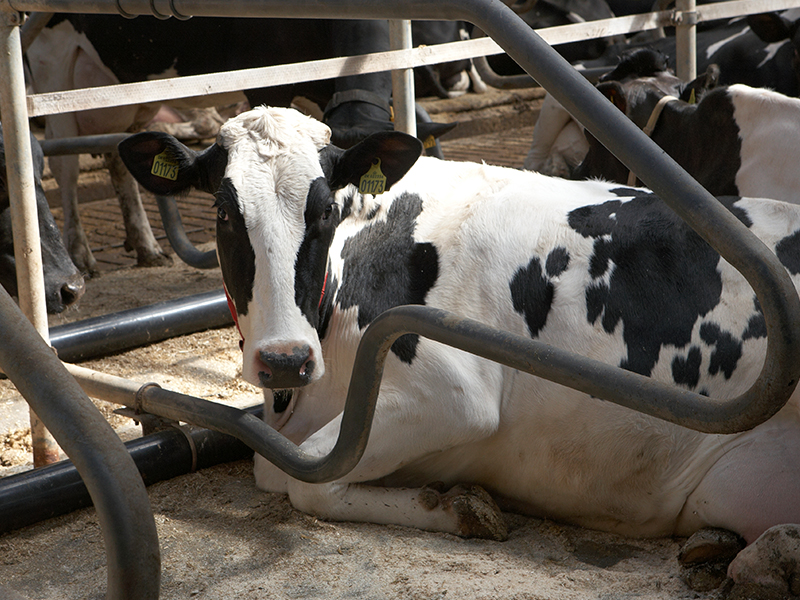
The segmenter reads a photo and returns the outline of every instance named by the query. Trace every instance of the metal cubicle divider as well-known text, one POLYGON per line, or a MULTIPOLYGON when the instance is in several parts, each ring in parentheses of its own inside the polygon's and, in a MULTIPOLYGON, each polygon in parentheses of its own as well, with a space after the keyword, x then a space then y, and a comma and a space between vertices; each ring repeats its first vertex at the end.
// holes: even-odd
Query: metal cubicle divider
MULTIPOLYGON (((768 349, 764 366, 756 382, 744 394, 722 403, 694 393, 676 389, 629 372, 508 334, 427 307, 400 307, 385 314, 368 328, 356 361, 372 362, 373 370, 351 384, 339 442, 329 458, 311 459, 272 436, 253 440, 257 450, 292 475, 307 481, 327 481, 340 476, 355 465, 366 442, 383 362, 393 339, 405 332, 415 332, 618 403, 698 430, 723 433, 744 430, 764 421, 781 408, 797 385, 800 353, 800 301, 788 275, 774 254, 612 105, 506 6, 497 0, 299 0, 289 1, 273 0, 1 0, 4 39, 16 34, 15 12, 94 12, 119 13, 129 16, 151 14, 181 18, 189 16, 223 16, 336 18, 457 19, 473 22, 494 40, 686 221, 750 282, 763 309, 768 335, 768 349)), ((199 400, 183 397, 185 402, 147 400, 147 390, 136 390, 138 406, 166 416, 227 431, 240 438, 261 437, 262 431, 237 431, 238 419, 214 423, 199 400)), ((12 114, 13 144, 6 147, 10 162, 21 163, 28 124, 19 117, 20 104, 3 100, 3 114, 12 114)), ((30 170, 21 169, 14 184, 23 190, 30 170)), ((109 572, 109 590, 120 588, 112 584, 109 572)), ((15 66, 8 65, 0 73, 11 71, 15 66)), ((113 597, 154 597, 118 595, 113 597)), ((22 58, 11 54, 10 61, 22 58)))

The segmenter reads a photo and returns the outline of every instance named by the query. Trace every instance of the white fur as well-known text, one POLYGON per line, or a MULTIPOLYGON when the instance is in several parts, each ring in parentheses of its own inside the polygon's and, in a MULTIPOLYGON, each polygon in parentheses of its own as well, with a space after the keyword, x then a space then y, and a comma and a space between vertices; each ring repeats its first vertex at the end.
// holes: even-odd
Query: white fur
MULTIPOLYGON (((681 428, 422 338, 411 365, 389 353, 369 443, 360 464, 340 481, 318 486, 293 480, 257 455, 255 473, 257 484, 267 490, 288 492, 294 506, 326 518, 402 524, 458 534, 458 525, 447 511, 421 509, 419 487, 432 481, 477 483, 511 501, 518 510, 628 535, 687 534, 703 525, 730 527, 751 539, 762 524, 740 509, 755 497, 746 481, 731 481, 734 491, 725 489, 729 457, 769 488, 776 514, 800 519, 794 495, 800 487, 797 465, 776 464, 763 442, 780 438, 787 453, 800 451, 798 393, 776 417, 752 431, 734 435, 708 435, 681 428)), ((518 269, 557 246, 569 249, 570 265, 558 278, 555 301, 539 340, 616 365, 626 354, 621 325, 609 335, 598 322, 587 323, 584 296, 593 241, 569 227, 566 214, 573 208, 614 198, 605 182, 572 182, 504 168, 423 158, 388 192, 375 198, 356 196, 353 213, 340 225, 331 248, 332 277, 342 281, 344 241, 369 223, 365 218, 379 203, 378 219, 385 219, 389 205, 405 192, 421 195, 425 204, 414 233, 415 241, 433 243, 439 252, 439 276, 425 303, 527 337, 527 324, 511 305, 509 283, 518 269)), ((284 124, 261 128, 257 120, 222 135, 232 159, 229 171, 250 195, 284 208, 246 209, 257 257, 254 315, 244 323, 244 337, 271 345, 276 328, 294 339, 310 340, 326 359, 326 372, 317 382, 295 391, 288 417, 272 413, 271 393, 266 393, 265 418, 310 455, 325 455, 335 444, 359 334, 355 308, 334 311, 325 338, 320 345, 293 305, 293 257, 299 245, 300 198, 320 169, 313 160, 324 139, 322 128, 291 116, 284 124), (280 135, 281 144, 262 143, 261 134, 280 135), (278 181, 297 188, 292 192, 274 190, 278 181), (275 171, 278 165, 295 173, 290 179, 275 171), (296 165, 278 161, 285 153, 296 165)), ((753 307, 753 291, 740 275, 724 263, 720 266, 725 296, 723 304, 696 322, 693 343, 704 345, 697 332, 704 321, 716 319, 741 332, 753 307)), ((788 232, 800 229, 800 208, 769 200, 741 200, 740 205, 756 222, 753 229, 771 247, 788 232)), ((733 397, 752 383, 763 361, 765 339, 748 340, 733 378, 702 372, 699 389, 708 389, 715 398, 733 397)), ((667 348, 662 350, 653 375, 671 382, 670 364, 688 348, 667 348)), ((280 121, 287 112, 257 112, 257 116, 280 121)), ((338 202, 354 191, 350 188, 337 194, 338 202)))

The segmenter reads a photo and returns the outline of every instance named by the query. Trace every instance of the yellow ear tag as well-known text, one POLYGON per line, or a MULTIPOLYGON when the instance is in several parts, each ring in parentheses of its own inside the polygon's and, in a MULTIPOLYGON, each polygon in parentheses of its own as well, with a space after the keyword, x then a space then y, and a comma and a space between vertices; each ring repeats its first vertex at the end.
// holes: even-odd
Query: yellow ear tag
POLYGON ((424 141, 422 146, 426 149, 434 147, 436 143, 436 141, 433 135, 429 135, 424 141))
POLYGON ((696 100, 695 89, 693 88, 690 93, 690 95, 688 103, 692 105, 696 104, 696 100))
POLYGON ((178 163, 170 158, 165 151, 154 157, 151 173, 156 176, 174 181, 177 180, 178 172, 178 163))
POLYGON ((363 194, 372 194, 376 195, 384 192, 386 185, 386 178, 380 168, 381 160, 376 158, 366 174, 361 177, 359 184, 359 192, 363 194))

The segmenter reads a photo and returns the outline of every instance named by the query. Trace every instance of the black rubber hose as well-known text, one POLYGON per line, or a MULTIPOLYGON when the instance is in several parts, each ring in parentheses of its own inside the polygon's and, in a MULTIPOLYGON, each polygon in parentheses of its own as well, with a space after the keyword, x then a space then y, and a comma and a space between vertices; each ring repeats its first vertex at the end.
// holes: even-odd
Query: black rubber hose
POLYGON ((189 266, 200 269, 210 269, 219 266, 216 252, 212 250, 204 252, 197 249, 189 239, 185 231, 177 205, 172 197, 162 196, 155 196, 163 225, 169 242, 178 257, 189 266))
MULTIPOLYGON (((139 471, 146 486, 215 465, 251 457, 254 452, 240 441, 228 435, 206 429, 184 425, 169 428, 129 442, 125 444, 139 471)), ((65 460, 58 463, 0 479, 0 534, 93 505, 92 501, 80 476, 70 460, 65 460)), ((262 407, 258 406, 247 410, 260 416, 262 407)))
POLYGON ((119 312, 51 328, 50 333, 50 344, 56 348, 60 359, 67 362, 76 362, 110 354, 128 349, 203 330, 229 326, 233 324, 224 290, 217 290, 119 312))

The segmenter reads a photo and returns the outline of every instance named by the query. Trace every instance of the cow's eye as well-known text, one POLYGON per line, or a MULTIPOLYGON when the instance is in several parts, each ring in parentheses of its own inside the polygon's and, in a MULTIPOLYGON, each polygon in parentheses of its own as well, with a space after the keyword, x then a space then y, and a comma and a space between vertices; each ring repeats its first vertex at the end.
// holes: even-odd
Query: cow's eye
POLYGON ((227 212, 223 206, 218 206, 217 211, 217 217, 220 221, 227 222, 229 217, 228 216, 227 212))
POLYGON ((327 205, 324 211, 323 217, 323 220, 327 221, 330 217, 333 211, 333 204, 328 204, 330 205, 327 205))

